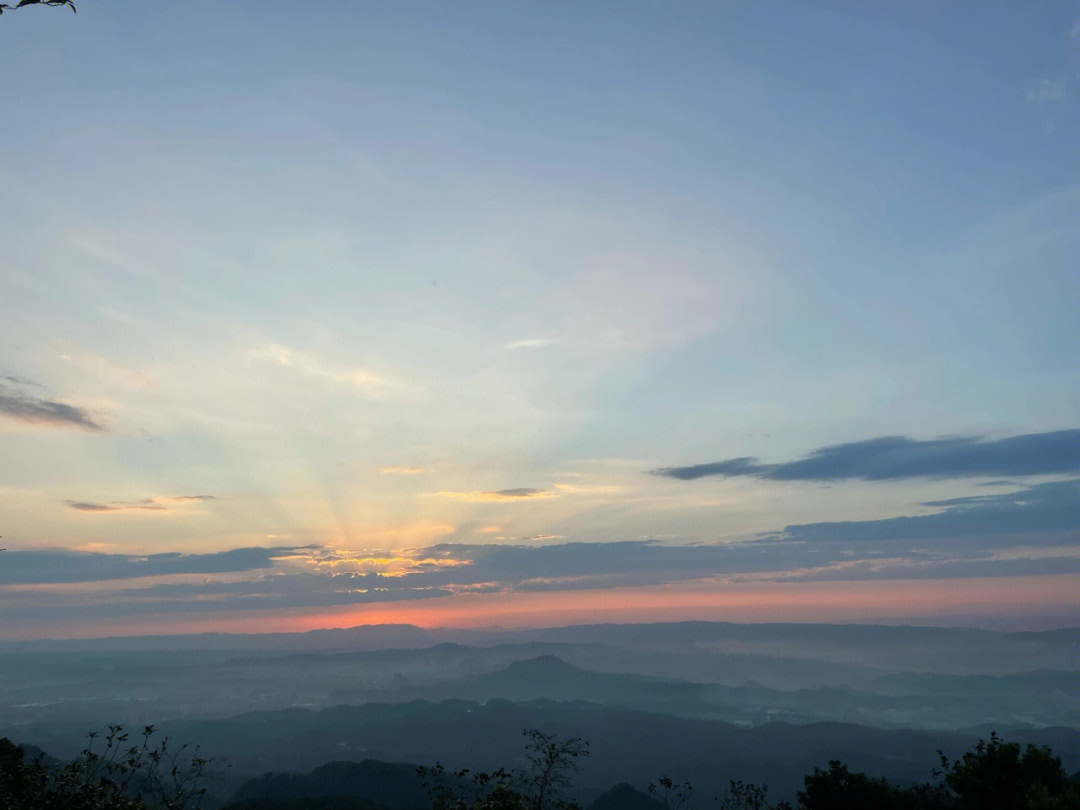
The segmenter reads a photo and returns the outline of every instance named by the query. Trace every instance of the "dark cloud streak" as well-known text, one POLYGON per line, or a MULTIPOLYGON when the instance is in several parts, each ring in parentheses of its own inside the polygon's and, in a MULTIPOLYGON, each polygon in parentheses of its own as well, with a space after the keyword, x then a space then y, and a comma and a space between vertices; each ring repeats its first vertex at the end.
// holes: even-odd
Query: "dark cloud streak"
MULTIPOLYGON (((65 501, 66 505, 78 511, 91 512, 117 512, 135 510, 170 511, 170 508, 151 498, 147 498, 137 501, 113 501, 105 503, 70 500, 65 501)), ((178 504, 214 500, 216 496, 208 495, 186 495, 182 496, 173 496, 166 499, 170 502, 178 504)))
POLYGON ((149 499, 141 502, 114 502, 106 504, 101 503, 67 500, 66 505, 78 511, 93 512, 114 512, 132 510, 168 511, 168 508, 149 499))
POLYGON ((1078 543, 1075 532, 1080 531, 1080 478, 1035 485, 1012 493, 966 497, 927 502, 923 506, 942 507, 941 511, 926 515, 904 516, 876 520, 817 523, 787 526, 779 536, 785 540, 818 544, 851 544, 856 547, 874 543, 891 543, 902 541, 924 545, 930 542, 947 545, 963 539, 974 538, 983 546, 1032 545, 1039 535, 1047 538, 1045 542, 1058 542, 1063 534, 1078 543))
POLYGON ((0 561, 0 585, 83 583, 180 574, 210 574, 240 572, 270 568, 277 561, 309 546, 292 547, 252 547, 202 554, 159 553, 144 556, 80 552, 63 549, 28 551, 7 550, 0 561))
POLYGON ((753 457, 740 457, 717 462, 681 467, 658 468, 649 472, 654 475, 684 480, 713 476, 746 476, 785 481, 828 481, 855 479, 875 481, 920 477, 1021 476, 1072 473, 1080 472, 1080 430, 1075 429, 1016 436, 988 442, 977 436, 929 440, 916 440, 899 436, 886 437, 822 447, 802 459, 774 464, 761 464, 753 457))
MULTIPOLYGON (((72 426, 91 431, 100 432, 106 429, 92 418, 88 412, 81 408, 51 399, 34 396, 26 392, 0 385, 0 414, 23 422, 61 426, 72 426)), ((14 381, 18 378, 9 377, 5 379, 14 381)), ((19 380, 19 383, 25 384, 25 381, 19 380)))

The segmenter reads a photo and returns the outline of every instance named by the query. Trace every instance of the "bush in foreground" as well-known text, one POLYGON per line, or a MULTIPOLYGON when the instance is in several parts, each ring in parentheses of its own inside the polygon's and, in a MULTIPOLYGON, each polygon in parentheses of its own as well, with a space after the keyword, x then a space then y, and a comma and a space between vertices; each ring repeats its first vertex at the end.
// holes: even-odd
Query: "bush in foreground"
POLYGON ((41 756, 27 762, 24 750, 6 738, 0 739, 0 810, 199 810, 206 790, 199 785, 209 762, 187 746, 171 749, 168 737, 154 740, 155 728, 147 725, 134 744, 121 726, 111 726, 99 743, 97 734, 91 734, 89 745, 75 761, 53 766, 46 765, 41 756))

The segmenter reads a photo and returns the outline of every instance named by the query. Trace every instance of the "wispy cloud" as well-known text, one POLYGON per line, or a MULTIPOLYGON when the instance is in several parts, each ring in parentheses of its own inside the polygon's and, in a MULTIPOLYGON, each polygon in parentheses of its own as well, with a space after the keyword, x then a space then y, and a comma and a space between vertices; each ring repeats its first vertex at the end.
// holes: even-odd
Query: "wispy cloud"
POLYGON ((1027 91, 1027 102, 1033 106, 1040 107, 1064 101, 1067 96, 1065 79, 1043 79, 1027 91))
MULTIPOLYGON (((105 429, 89 412, 82 408, 52 399, 37 396, 27 391, 0 383, 0 416, 24 422, 62 427, 74 427, 92 431, 101 431, 105 429)), ((6 380, 26 385, 26 381, 10 376, 6 380)))
POLYGON ((618 485, 589 485, 565 484, 555 483, 554 488, 560 492, 577 495, 612 495, 617 494, 623 491, 622 487, 618 485))
POLYGON ((1066 54, 1060 70, 1052 77, 1043 77, 1029 87, 1026 93, 1026 102, 1043 120, 1050 132, 1054 130, 1058 112, 1064 108, 1080 79, 1080 19, 1071 25, 1071 28, 1066 35, 1066 54))
POLYGON ((505 345, 505 348, 511 350, 533 348, 541 348, 549 346, 556 343, 555 339, 549 338, 534 338, 530 339, 525 339, 512 342, 505 345))
POLYGON ((650 474, 684 480, 690 480, 710 476, 748 476, 776 480, 807 480, 824 481, 848 479, 885 480, 921 477, 1020 476, 1080 472, 1080 431, 1076 429, 1016 436, 989 442, 977 436, 931 440, 916 440, 904 437, 885 437, 818 448, 802 459, 766 465, 751 457, 740 457, 716 462, 680 467, 668 467, 651 470, 650 474))
POLYGON ((460 492, 444 491, 437 493, 439 496, 461 501, 470 502, 514 501, 542 499, 555 497, 555 493, 550 490, 539 488, 515 488, 493 491, 472 491, 460 492))
POLYGON ((89 512, 113 512, 147 510, 152 511, 168 511, 168 507, 159 504, 151 499, 147 499, 139 502, 119 502, 101 503, 69 500, 65 501, 66 505, 78 511, 89 512))
POLYGON ((428 468, 400 466, 387 466, 378 468, 378 472, 383 475, 412 476, 423 474, 432 471, 428 468))
POLYGON ((280 344, 270 342, 250 352, 254 356, 269 360, 280 366, 291 368, 303 374, 325 379, 337 384, 346 385, 373 394, 385 394, 390 390, 400 387, 399 383, 367 368, 336 365, 325 363, 306 353, 295 350, 280 344))
POLYGON ((66 500, 65 504, 75 510, 86 512, 115 512, 145 510, 156 511, 170 511, 170 507, 161 502, 162 500, 176 504, 196 503, 214 500, 216 496, 210 495, 181 495, 161 499, 147 498, 135 501, 123 501, 95 502, 72 500, 66 500))

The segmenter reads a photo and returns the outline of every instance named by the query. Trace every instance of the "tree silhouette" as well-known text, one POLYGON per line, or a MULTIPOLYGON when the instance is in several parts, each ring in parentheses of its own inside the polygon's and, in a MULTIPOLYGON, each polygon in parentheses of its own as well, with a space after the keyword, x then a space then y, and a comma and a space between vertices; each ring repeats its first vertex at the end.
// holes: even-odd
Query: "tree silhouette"
POLYGON ((13 5, 0 3, 0 15, 5 11, 22 8, 33 5, 41 5, 57 7, 58 6, 65 6, 70 7, 73 12, 77 12, 73 0, 19 0, 19 2, 13 5))
POLYGON ((199 785, 210 760, 200 757, 197 749, 191 751, 186 745, 173 749, 167 738, 153 739, 156 732, 153 726, 146 726, 139 738, 132 741, 121 725, 111 726, 98 745, 98 734, 90 734, 90 743, 77 760, 48 767, 40 756, 31 762, 25 760, 24 750, 5 738, 0 739, 0 809, 12 810, 199 810, 206 790, 199 785))
POLYGON ((957 798, 957 810, 1063 810, 1080 807, 1080 786, 1067 775, 1058 756, 1054 755, 1049 747, 1029 745, 1023 752, 1019 743, 1006 743, 992 731, 989 741, 980 740, 973 750, 966 753, 952 764, 941 754, 943 769, 947 770, 943 783, 957 798))
POLYGON ((510 771, 502 768, 491 773, 466 769, 449 773, 439 762, 433 767, 422 767, 417 770, 431 793, 433 810, 544 810, 548 808, 559 810, 576 810, 577 804, 564 799, 560 792, 570 784, 572 775, 579 769, 578 759, 589 756, 588 743, 577 737, 562 739, 535 729, 525 729, 522 734, 527 738, 526 753, 529 765, 527 769, 510 771))
POLYGON ((531 796, 531 807, 535 810, 541 810, 550 804, 558 807, 565 806, 559 794, 570 782, 571 776, 579 770, 580 766, 577 760, 589 756, 588 742, 577 736, 563 740, 534 729, 526 729, 523 733, 528 739, 527 748, 532 771, 525 776, 526 793, 531 796))

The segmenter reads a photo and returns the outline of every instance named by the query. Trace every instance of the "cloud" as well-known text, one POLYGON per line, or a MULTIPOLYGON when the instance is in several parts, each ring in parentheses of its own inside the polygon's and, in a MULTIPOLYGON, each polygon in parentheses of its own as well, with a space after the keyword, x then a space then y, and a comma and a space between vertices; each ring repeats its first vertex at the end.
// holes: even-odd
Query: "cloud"
MULTIPOLYGON (((0 385, 0 415, 24 422, 65 427, 76 427, 91 431, 104 431, 104 427, 98 422, 84 409, 55 400, 36 396, 28 392, 0 385)), ((24 385, 28 382, 9 376, 4 379, 24 385)))
POLYGON ((210 574, 239 572, 270 568, 274 562, 311 546, 270 547, 252 547, 202 554, 163 553, 147 555, 134 555, 79 552, 65 549, 33 550, 22 551, 10 550, 3 553, 3 565, 0 569, 0 585, 83 583, 180 574, 210 574))
POLYGON ((14 618, 33 607, 108 616, 177 612, 313 607, 436 598, 480 592, 566 591, 709 583, 717 587, 747 581, 903 580, 907 579, 1030 576, 1080 572, 1080 478, 1034 485, 1007 493, 958 497, 921 503, 930 513, 873 520, 799 524, 745 541, 671 545, 652 540, 551 543, 558 537, 538 536, 520 544, 446 543, 394 551, 352 551, 311 546, 236 549, 212 554, 158 554, 143 556, 53 550, 5 552, 0 558, 0 618, 14 618), (198 573, 198 580, 133 582, 125 588, 122 580, 171 576, 198 573), (80 590, 70 584, 108 582, 115 586, 80 590), (64 587, 25 590, 3 586, 52 584, 64 587))
MULTIPOLYGON (((78 511, 91 512, 114 512, 138 510, 163 511, 170 511, 170 508, 151 498, 147 498, 137 501, 115 501, 104 503, 70 500, 65 501, 66 505, 78 511)), ((188 503, 215 500, 215 495, 182 495, 166 498, 171 503, 188 503)))
POLYGON ((760 465, 753 457, 740 457, 723 461, 680 467, 657 468, 648 472, 653 475, 675 478, 681 480, 691 480, 703 477, 718 475, 725 476, 763 475, 774 469, 775 465, 760 465))
POLYGON ((409 583, 444 586, 489 583, 498 583, 505 589, 528 590, 549 590, 578 589, 588 582, 588 587, 621 587, 629 585, 662 584, 723 575, 736 572, 762 570, 760 560, 764 555, 770 558, 765 571, 781 561, 787 571, 788 559, 774 550, 791 545, 768 537, 760 542, 687 545, 665 545, 649 540, 562 543, 553 545, 487 545, 443 544, 430 547, 422 552, 426 557, 454 559, 467 565, 445 568, 429 573, 413 573, 406 578, 409 583))
POLYGON ((866 561, 845 562, 786 575, 771 576, 767 579, 782 582, 838 581, 850 580, 953 579, 1013 576, 1041 576, 1080 573, 1080 555, 1062 554, 1058 556, 1034 556, 1006 559, 989 558, 975 559, 960 558, 954 559, 944 558, 940 555, 927 555, 918 559, 907 558, 866 561))
POLYGON ((553 345, 556 341, 551 338, 534 338, 532 339, 526 339, 513 342, 506 344, 504 348, 511 350, 529 348, 541 348, 553 345))
POLYGON ((1065 100, 1067 96, 1066 83, 1062 77, 1057 79, 1043 79, 1036 85, 1027 91, 1027 102, 1034 107, 1043 107, 1049 104, 1059 103, 1065 100))
POLYGON ((555 493, 549 490, 540 488, 514 488, 494 491, 449 492, 445 491, 437 493, 439 496, 467 502, 516 501, 520 500, 543 499, 555 497, 555 493))
POLYGON ((115 613, 129 612, 132 606, 157 612, 229 611, 259 609, 319 607, 401 601, 452 596, 452 590, 428 587, 415 587, 404 584, 397 578, 377 574, 323 573, 265 574, 254 579, 192 583, 165 583, 143 588, 125 590, 114 595, 105 609, 115 613))
POLYGON ((35 593, 33 605, 18 596, 0 594, 0 615, 38 619, 69 617, 73 609, 77 609, 80 616, 109 617, 155 614, 230 612, 248 610, 265 610, 354 605, 445 597, 452 595, 452 591, 435 588, 402 587, 390 578, 380 578, 376 575, 274 574, 247 580, 192 583, 169 583, 89 595, 77 595, 67 592, 35 593))
POLYGON ((975 539, 982 547, 1060 542, 1062 535, 1080 531, 1080 478, 1035 485, 1012 493, 973 496, 926 502, 923 506, 942 509, 932 514, 896 517, 877 520, 816 523, 787 526, 779 536, 785 540, 816 544, 851 544, 860 545, 906 541, 921 545, 931 542, 952 544, 961 539, 975 539))
POLYGON ((578 495, 610 495, 617 494, 623 491, 622 487, 618 485, 589 485, 561 484, 557 483, 553 485, 557 491, 578 495))
POLYGON ((802 459, 774 464, 761 464, 753 457, 742 457, 711 463, 682 467, 669 467, 650 470, 650 474, 684 480, 690 480, 708 476, 748 476, 777 480, 802 480, 827 481, 847 479, 886 480, 919 477, 1021 476, 1080 472, 1080 430, 1076 429, 1016 436, 989 442, 977 436, 919 441, 903 437, 885 437, 818 448, 802 459))
POLYGON ((539 546, 477 546, 444 544, 427 548, 423 554, 432 557, 448 556, 469 563, 465 566, 442 571, 427 583, 498 582, 509 588, 554 590, 585 587, 613 587, 638 584, 662 584, 694 579, 758 574, 769 578, 791 576, 796 572, 840 565, 832 577, 865 578, 885 560, 895 561, 889 575, 899 578, 930 575, 918 566, 949 562, 943 570, 959 575, 983 576, 992 568, 1000 573, 1025 571, 1053 573, 1051 564, 991 558, 1001 549, 1021 549, 1020 560, 1051 547, 1080 547, 1080 478, 1034 485, 1014 492, 927 502, 919 506, 938 510, 930 514, 897 517, 868 521, 844 521, 793 525, 750 541, 692 545, 667 545, 651 541, 586 542, 539 546))
POLYGON ((66 505, 78 511, 91 512, 113 512, 137 510, 168 511, 168 508, 155 502, 151 498, 143 501, 130 503, 116 502, 105 504, 101 503, 67 500, 66 505))
POLYGON ((385 475, 390 475, 411 476, 431 472, 428 468, 397 466, 388 466, 378 468, 379 473, 385 475))
POLYGON ((385 394, 388 390, 400 387, 399 383, 365 368, 328 365, 307 354, 273 342, 268 342, 251 352, 252 356, 269 360, 280 366, 293 369, 300 373, 328 380, 336 384, 350 386, 371 393, 385 394))
POLYGON ((1051 77, 1042 78, 1028 88, 1026 94, 1026 102, 1042 119, 1050 132, 1054 130, 1055 116, 1069 100, 1073 90, 1080 76, 1080 21, 1076 21, 1067 33, 1068 42, 1066 55, 1059 71, 1051 77))

